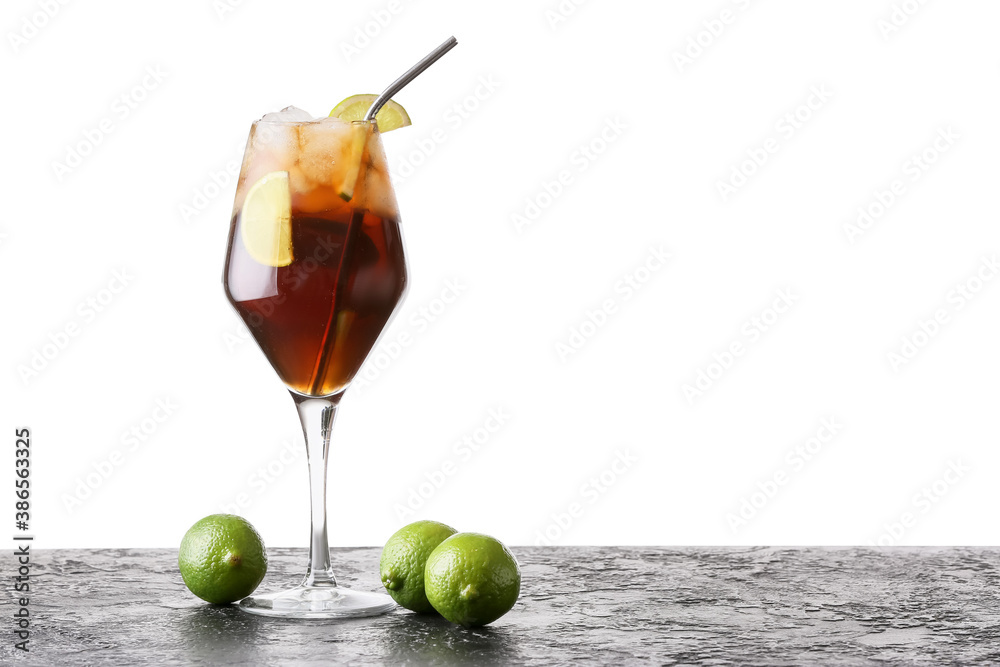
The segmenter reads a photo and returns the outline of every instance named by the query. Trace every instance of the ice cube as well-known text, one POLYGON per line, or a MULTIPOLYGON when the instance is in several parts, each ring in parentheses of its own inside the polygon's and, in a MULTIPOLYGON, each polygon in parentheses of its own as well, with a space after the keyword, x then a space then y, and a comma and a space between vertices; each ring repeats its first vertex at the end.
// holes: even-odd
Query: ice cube
POLYGON ((350 149, 350 141, 349 126, 345 124, 321 123, 312 123, 300 127, 298 165, 305 178, 316 184, 331 185, 337 181, 338 176, 345 168, 350 149))
POLYGON ((294 155, 298 147, 297 125, 282 124, 271 122, 257 123, 252 131, 252 146, 255 151, 271 154, 273 158, 282 163, 290 161, 294 163, 294 155))
POLYGON ((348 122, 338 117, 330 116, 320 116, 313 119, 313 121, 322 124, 328 124, 341 125, 348 124, 348 122))
POLYGON ((278 112, 272 112, 264 115, 259 122, 300 122, 313 120, 313 115, 295 106, 288 106, 278 112))

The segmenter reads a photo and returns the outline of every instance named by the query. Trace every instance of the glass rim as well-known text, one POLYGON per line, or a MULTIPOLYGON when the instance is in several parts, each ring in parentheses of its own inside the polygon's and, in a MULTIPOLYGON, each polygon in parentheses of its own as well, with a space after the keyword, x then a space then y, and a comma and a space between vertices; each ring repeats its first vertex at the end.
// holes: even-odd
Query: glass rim
MULTIPOLYGON (((334 117, 319 117, 308 120, 267 120, 260 118, 253 121, 253 125, 293 126, 315 124, 327 124, 326 121, 330 118, 334 117)), ((369 120, 361 119, 347 121, 337 118, 337 123, 345 125, 375 125, 377 121, 374 119, 369 120)))

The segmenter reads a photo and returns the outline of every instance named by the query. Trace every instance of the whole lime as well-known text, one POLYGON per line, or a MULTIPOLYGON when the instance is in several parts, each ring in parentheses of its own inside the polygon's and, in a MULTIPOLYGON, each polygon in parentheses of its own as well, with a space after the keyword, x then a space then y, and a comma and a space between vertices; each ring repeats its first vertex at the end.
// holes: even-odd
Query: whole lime
POLYGON ((466 627, 477 627, 493 622, 509 611, 518 599, 521 579, 520 570, 516 560, 506 546, 494 538, 478 533, 457 533, 441 543, 427 559, 424 577, 424 585, 427 598, 433 607, 448 620, 466 627))
POLYGON ((412 523, 402 528, 392 535, 384 547, 380 559, 380 578, 389 595, 400 605, 410 610, 422 613, 431 613, 435 610, 428 601, 424 589, 424 570, 428 556, 447 538, 456 533, 455 529, 442 523, 424 520, 412 523))
POLYGON ((261 582, 267 570, 267 557, 262 539, 250 523, 241 517, 229 514, 214 514, 203 518, 192 526, 183 537, 180 548, 178 562, 182 577, 189 590, 201 599, 214 604, 227 604, 241 599, 251 594, 261 582))

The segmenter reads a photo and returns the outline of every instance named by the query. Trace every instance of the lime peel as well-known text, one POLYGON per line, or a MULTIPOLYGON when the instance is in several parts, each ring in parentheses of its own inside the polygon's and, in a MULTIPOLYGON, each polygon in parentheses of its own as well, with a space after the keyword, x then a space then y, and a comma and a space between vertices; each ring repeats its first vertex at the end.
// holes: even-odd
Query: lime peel
POLYGON ((425 595, 432 606, 448 620, 466 627, 478 627, 492 622, 504 615, 515 605, 520 592, 521 574, 516 560, 507 547, 494 538, 478 533, 457 533, 441 543, 427 559, 424 574, 425 595))
POLYGON ((263 541, 251 524, 241 517, 228 514, 214 514, 206 517, 194 524, 186 533, 181 543, 178 556, 178 565, 184 583, 193 594, 212 604, 227 604, 252 594, 263 578, 267 569, 267 556, 263 541))
POLYGON ((380 557, 380 578, 389 595, 401 606, 419 613, 431 613, 435 611, 427 599, 424 588, 424 572, 427 559, 440 543, 455 533, 455 529, 442 523, 431 521, 417 521, 402 528, 390 537, 385 546, 380 557))

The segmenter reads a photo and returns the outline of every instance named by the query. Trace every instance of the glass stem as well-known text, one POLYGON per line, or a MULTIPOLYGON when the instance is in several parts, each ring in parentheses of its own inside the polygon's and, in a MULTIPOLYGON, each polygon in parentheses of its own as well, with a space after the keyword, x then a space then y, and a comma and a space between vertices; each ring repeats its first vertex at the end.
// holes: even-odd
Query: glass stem
POLYGON ((330 439, 341 395, 320 398, 305 396, 291 392, 299 414, 305 439, 310 481, 311 513, 311 532, 309 568, 303 586, 336 586, 337 582, 331 568, 327 529, 326 508, 326 480, 330 439))

